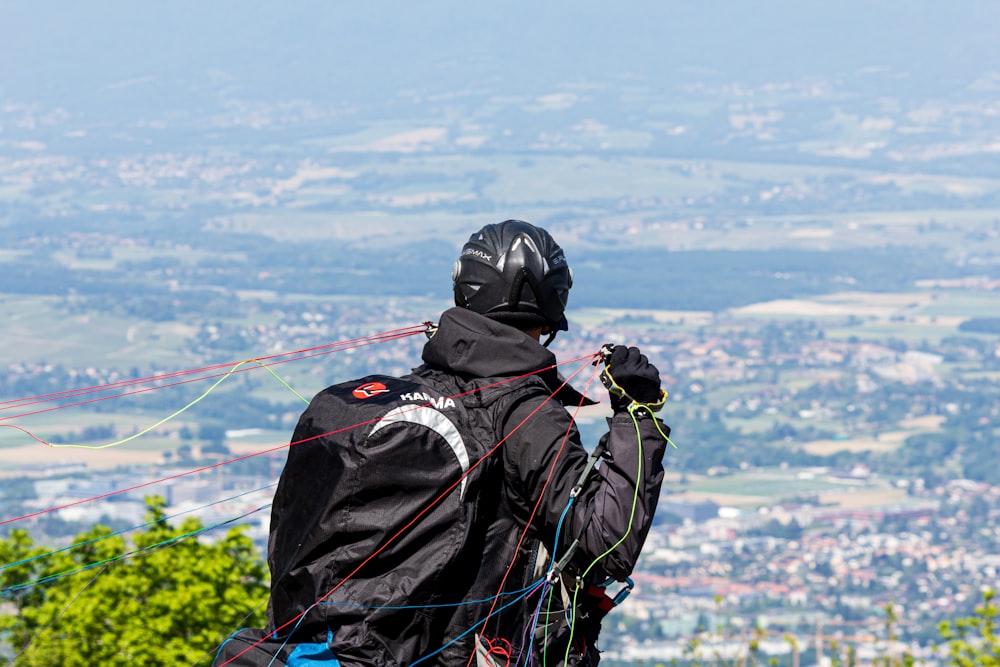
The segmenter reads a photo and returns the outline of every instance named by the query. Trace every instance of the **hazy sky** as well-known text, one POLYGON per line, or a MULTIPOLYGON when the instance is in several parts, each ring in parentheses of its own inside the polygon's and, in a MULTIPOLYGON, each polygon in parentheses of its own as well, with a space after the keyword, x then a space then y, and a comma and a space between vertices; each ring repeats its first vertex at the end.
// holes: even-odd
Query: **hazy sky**
POLYGON ((39 103, 83 110, 111 103, 170 104, 180 97, 227 89, 254 99, 306 98, 321 101, 361 99, 388 95, 401 88, 438 91, 485 84, 502 91, 539 92, 561 83, 632 77, 656 85, 669 85, 680 72, 696 68, 708 78, 757 82, 801 77, 849 75, 865 67, 888 67, 904 85, 944 96, 961 89, 985 71, 1000 71, 1000 2, 892 0, 634 2, 610 3, 605 1, 472 3, 449 0, 372 2, 203 0, 43 0, 27 3, 6 2, 0 9, 0 102, 39 103))

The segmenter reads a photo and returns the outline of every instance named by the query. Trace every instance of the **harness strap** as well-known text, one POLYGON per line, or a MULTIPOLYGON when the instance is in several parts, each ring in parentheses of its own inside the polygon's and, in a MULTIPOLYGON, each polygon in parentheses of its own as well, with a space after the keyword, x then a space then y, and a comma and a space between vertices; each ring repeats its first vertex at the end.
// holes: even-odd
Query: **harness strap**
MULTIPOLYGON (((596 464, 598 459, 605 455, 610 434, 605 434, 599 441, 570 493, 570 502, 574 502, 581 492, 586 481, 596 464)), ((555 565, 549 575, 551 582, 566 567, 579 545, 581 536, 585 533, 596 509, 592 504, 586 511, 577 536, 569 546, 563 556, 555 565)))

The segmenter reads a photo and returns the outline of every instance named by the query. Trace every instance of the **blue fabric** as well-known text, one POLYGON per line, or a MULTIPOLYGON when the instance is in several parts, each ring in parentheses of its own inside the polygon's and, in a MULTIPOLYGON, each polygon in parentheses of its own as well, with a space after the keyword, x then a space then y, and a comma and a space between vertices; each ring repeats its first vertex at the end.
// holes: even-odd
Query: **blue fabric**
MULTIPOLYGON (((287 667, 340 667, 339 661, 332 652, 327 643, 301 643, 295 645, 286 662, 287 667)), ((328 642, 332 637, 332 631, 328 631, 328 642)))

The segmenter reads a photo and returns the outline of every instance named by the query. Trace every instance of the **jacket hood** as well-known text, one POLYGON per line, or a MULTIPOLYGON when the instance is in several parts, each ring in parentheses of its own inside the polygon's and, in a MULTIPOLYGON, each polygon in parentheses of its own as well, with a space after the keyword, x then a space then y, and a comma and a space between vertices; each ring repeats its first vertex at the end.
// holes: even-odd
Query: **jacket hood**
POLYGON ((596 402, 585 398, 562 379, 555 367, 557 362, 554 354, 522 331, 464 308, 455 307, 447 310, 441 315, 437 330, 424 347, 422 355, 423 361, 431 366, 468 378, 511 377, 535 373, 564 405, 592 405, 596 402))

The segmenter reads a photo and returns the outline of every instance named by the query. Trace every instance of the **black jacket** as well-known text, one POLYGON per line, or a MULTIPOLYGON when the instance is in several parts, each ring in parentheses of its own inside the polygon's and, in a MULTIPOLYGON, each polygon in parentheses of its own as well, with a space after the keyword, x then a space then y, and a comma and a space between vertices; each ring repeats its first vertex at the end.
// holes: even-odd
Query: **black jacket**
MULTIPOLYGON (((331 387, 317 395, 299 420, 274 500, 268 558, 273 578, 269 614, 271 629, 296 630, 292 641, 325 641, 343 665, 466 664, 476 647, 507 651, 515 661, 532 633, 540 595, 517 594, 538 582, 552 561, 551 551, 560 559, 571 542, 579 540, 566 571, 577 576, 587 570, 588 580, 623 579, 632 571, 648 531, 659 494, 665 441, 650 416, 615 415, 611 420, 606 459, 590 473, 559 527, 571 493, 589 459, 564 403, 576 405, 581 397, 568 386, 552 398, 560 383, 553 354, 520 331, 458 307, 445 312, 423 352, 424 365, 403 378, 370 377, 331 387)), ((552 614, 548 633, 540 633, 534 647, 549 639, 548 664, 561 664, 568 634, 565 619, 577 614, 552 614)), ((584 627, 588 611, 581 606, 571 661, 597 662, 592 643, 598 626, 584 627)))

